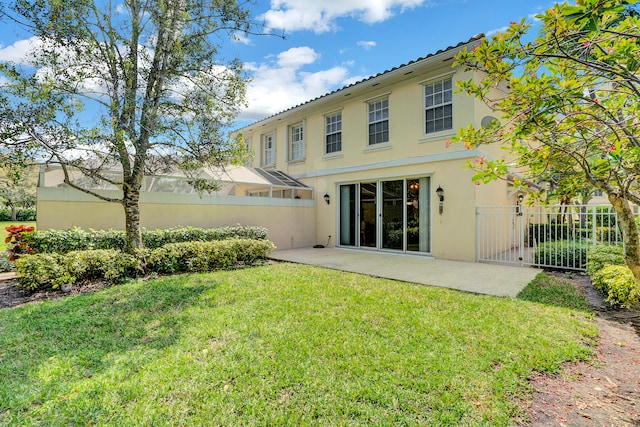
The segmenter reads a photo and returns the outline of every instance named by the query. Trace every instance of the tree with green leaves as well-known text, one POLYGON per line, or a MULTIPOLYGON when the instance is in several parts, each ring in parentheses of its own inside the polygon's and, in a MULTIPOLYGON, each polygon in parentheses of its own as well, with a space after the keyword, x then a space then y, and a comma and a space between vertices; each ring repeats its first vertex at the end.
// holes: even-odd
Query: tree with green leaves
POLYGON ((5 206, 11 210, 11 221, 17 221, 17 208, 29 208, 35 206, 38 172, 37 167, 24 164, 21 162, 14 162, 5 160, 5 162, 0 162, 0 202, 5 206))
POLYGON ((466 127, 455 138, 471 148, 486 144, 499 144, 507 151, 504 157, 471 164, 476 170, 475 180, 487 182, 515 172, 525 179, 538 181, 553 174, 555 181, 552 191, 560 195, 576 192, 588 185, 605 193, 617 214, 625 245, 625 260, 636 278, 640 279, 640 243, 631 205, 640 205, 640 20, 634 6, 637 0, 578 0, 576 4, 557 4, 538 17, 542 27, 537 37, 530 37, 527 33, 531 26, 523 20, 518 23, 512 22, 506 30, 484 40, 473 51, 464 51, 457 58, 456 63, 476 72, 476 79, 460 83, 461 90, 485 101, 500 118, 500 122, 484 128, 466 127))
POLYGON ((222 60, 220 50, 223 41, 253 32, 249 9, 235 0, 125 0, 118 2, 107 0, 11 0, 0 5, 0 19, 11 21, 33 36, 30 40, 33 48, 28 57, 18 62, 0 62, 0 153, 31 158, 60 166, 64 172, 66 185, 94 196, 104 201, 120 203, 124 209, 127 239, 126 250, 130 252, 141 246, 139 197, 144 176, 178 170, 184 172, 198 191, 211 190, 216 184, 201 177, 203 166, 220 166, 242 162, 247 150, 240 137, 231 137, 229 131, 233 120, 244 103, 245 79, 239 59, 222 60), (93 190, 86 182, 108 183, 120 189, 120 195, 113 197, 93 190), (78 171, 85 175, 83 180, 74 179, 78 171))

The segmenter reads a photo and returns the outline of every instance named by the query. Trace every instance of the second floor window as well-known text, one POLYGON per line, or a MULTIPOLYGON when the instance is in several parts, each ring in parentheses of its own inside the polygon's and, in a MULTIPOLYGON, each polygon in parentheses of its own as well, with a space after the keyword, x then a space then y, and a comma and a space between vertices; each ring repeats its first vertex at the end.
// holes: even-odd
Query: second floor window
POLYGON ((341 113, 342 112, 327 116, 325 118, 326 125, 325 152, 327 154, 341 151, 342 147, 342 137, 341 133, 342 129, 342 118, 341 113))
POLYGON ((274 133, 269 133, 271 134, 266 134, 262 136, 262 166, 271 166, 275 164, 275 148, 274 133))
POLYGON ((452 79, 448 78, 443 80, 438 81, 424 85, 425 101, 425 132, 426 134, 447 130, 451 130, 453 126, 452 97, 453 93, 452 86, 452 79))
POLYGON ((375 101, 368 104, 369 141, 369 145, 389 142, 389 107, 388 98, 375 101))
POLYGON ((303 124, 299 123, 291 126, 289 130, 289 161, 301 160, 305 158, 305 150, 304 129, 303 124))

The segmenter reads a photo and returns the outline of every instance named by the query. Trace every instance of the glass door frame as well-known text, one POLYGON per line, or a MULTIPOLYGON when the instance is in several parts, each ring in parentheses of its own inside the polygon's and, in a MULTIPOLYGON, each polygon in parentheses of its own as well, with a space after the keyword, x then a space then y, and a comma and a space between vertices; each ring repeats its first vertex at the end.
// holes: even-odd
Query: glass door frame
MULTIPOLYGON (((417 255, 429 257, 432 253, 432 238, 433 208, 431 200, 432 182, 430 175, 414 175, 410 176, 379 178, 375 180, 367 180, 337 183, 337 193, 342 195, 342 186, 350 186, 355 185, 354 200, 350 199, 350 203, 354 203, 356 210, 354 224, 349 224, 350 233, 355 233, 355 245, 341 245, 341 231, 344 230, 342 222, 343 198, 339 197, 337 209, 336 231, 338 247, 417 255), (384 182, 402 181, 403 198, 401 203, 402 209, 402 249, 384 248, 384 204, 384 182), (407 232, 408 226, 408 205, 409 181, 417 181, 426 184, 427 188, 419 193, 420 205, 425 205, 423 213, 419 214, 421 218, 418 223, 425 226, 419 228, 419 234, 426 233, 426 241, 419 245, 426 250, 408 250, 409 240, 407 232), (363 220, 362 215, 361 184, 374 184, 376 189, 375 204, 375 230, 376 242, 374 246, 362 245, 362 233, 367 233, 366 224, 363 220)), ((420 206, 421 212, 424 207, 420 206)))

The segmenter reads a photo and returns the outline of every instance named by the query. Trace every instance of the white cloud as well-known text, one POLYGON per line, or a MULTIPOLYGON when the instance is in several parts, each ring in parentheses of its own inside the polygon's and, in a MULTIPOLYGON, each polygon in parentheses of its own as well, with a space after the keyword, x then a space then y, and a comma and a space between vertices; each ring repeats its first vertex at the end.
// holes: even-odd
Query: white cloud
POLYGON ((232 34, 232 42, 240 44, 248 45, 252 44, 250 39, 246 33, 239 31, 237 31, 232 34))
POLYGON ((283 52, 278 55, 278 65, 283 68, 298 68, 302 66, 314 63, 321 56, 309 47, 295 47, 283 52))
POLYGON ((496 29, 494 29, 484 32, 487 37, 490 37, 496 35, 498 32, 503 33, 510 27, 507 25, 496 29))
POLYGON ((365 49, 365 50, 369 50, 376 46, 376 42, 374 41, 358 41, 357 44, 359 46, 365 49))
POLYGON ((423 5, 427 0, 327 0, 323 1, 313 0, 271 0, 271 9, 262 16, 268 27, 287 31, 310 30, 319 33, 337 30, 336 19, 344 17, 352 17, 360 21, 370 24, 385 21, 397 13, 423 5))
POLYGON ((349 84, 353 78, 349 74, 348 66, 337 66, 327 69, 316 71, 305 71, 303 68, 314 63, 320 58, 319 54, 309 47, 296 47, 281 53, 275 58, 259 64, 253 63, 245 64, 245 70, 249 72, 252 78, 251 82, 247 86, 247 98, 249 107, 240 114, 239 120, 253 121, 269 116, 323 95, 337 88, 349 84))
POLYGON ((32 37, 28 39, 19 40, 9 46, 0 49, 0 60, 11 62, 18 64, 30 64, 30 54, 37 48, 42 46, 42 40, 37 37, 32 37))

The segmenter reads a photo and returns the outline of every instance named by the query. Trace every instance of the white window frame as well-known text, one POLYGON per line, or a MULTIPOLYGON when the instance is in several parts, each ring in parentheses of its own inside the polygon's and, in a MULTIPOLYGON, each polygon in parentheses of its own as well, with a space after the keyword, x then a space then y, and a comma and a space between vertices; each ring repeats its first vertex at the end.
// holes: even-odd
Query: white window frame
POLYGON ((368 146, 374 146, 380 144, 389 143, 390 138, 389 133, 389 97, 384 97, 368 102, 367 106, 368 126, 368 146), (381 140, 372 142, 372 126, 377 127, 381 125, 382 129, 377 129, 373 132, 373 136, 382 135, 381 140))
POLYGON ((289 154, 289 162, 303 161, 306 156, 305 149, 306 151, 305 140, 305 129, 304 122, 299 122, 289 126, 289 148, 288 146, 289 154))
POLYGON ((342 111, 336 111, 338 112, 327 114, 325 116, 325 130, 324 149, 326 154, 340 153, 342 150, 342 111), (339 149, 335 149, 330 151, 328 150, 330 142, 329 141, 330 137, 333 137, 338 135, 338 139, 334 141, 331 141, 331 145, 337 145, 339 149), (333 118, 337 118, 337 120, 332 120, 333 118))
POLYGON ((276 149, 275 140, 275 132, 269 132, 271 133, 262 134, 261 139, 261 166, 267 167, 270 166, 274 166, 276 161, 275 156, 275 147, 276 149))
POLYGON ((425 134, 431 134, 445 131, 449 131, 453 129, 453 78, 451 76, 423 83, 424 114, 423 119, 425 134), (434 123, 430 129, 429 123, 434 123), (449 123, 447 126, 447 119, 449 119, 449 123))

